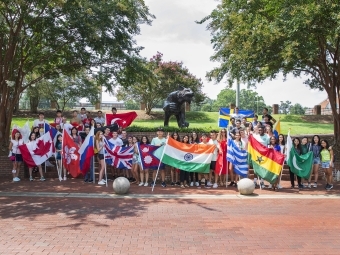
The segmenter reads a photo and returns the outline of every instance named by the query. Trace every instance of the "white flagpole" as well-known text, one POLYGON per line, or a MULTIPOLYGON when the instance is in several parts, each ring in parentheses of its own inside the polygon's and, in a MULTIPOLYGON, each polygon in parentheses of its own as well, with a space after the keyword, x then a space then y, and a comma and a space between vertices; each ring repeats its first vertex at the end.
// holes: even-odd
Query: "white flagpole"
MULTIPOLYGON (((107 174, 106 159, 106 154, 107 152, 104 144, 104 165, 105 173, 106 187, 108 187, 107 180, 107 174)), ((106 138, 104 136, 104 143, 107 144, 106 138)))
POLYGON ((164 147, 161 158, 160 159, 158 167, 155 178, 153 182, 152 189, 152 193, 153 191, 155 186, 155 182, 156 182, 160 167, 161 163, 165 153, 165 150, 167 146, 168 142, 168 137, 164 146, 164 147))
MULTIPOLYGON (((48 160, 48 158, 45 162, 44 166, 45 172, 46 174, 46 161, 48 160)), ((43 134, 44 136, 46 131, 45 128, 45 120, 44 123, 44 134, 43 134)))
POLYGON ((66 134, 68 133, 64 130, 63 129, 62 140, 61 153, 60 151, 61 155, 61 168, 59 178, 60 182, 62 180, 63 170, 63 152, 64 146, 63 142, 64 138, 64 134, 66 134))
MULTIPOLYGON (((95 157, 93 154, 92 158, 93 164, 93 184, 95 184, 95 157)), ((92 136, 93 142, 93 148, 95 148, 95 145, 94 136, 92 136)), ((105 161, 105 158, 104 159, 105 161)))

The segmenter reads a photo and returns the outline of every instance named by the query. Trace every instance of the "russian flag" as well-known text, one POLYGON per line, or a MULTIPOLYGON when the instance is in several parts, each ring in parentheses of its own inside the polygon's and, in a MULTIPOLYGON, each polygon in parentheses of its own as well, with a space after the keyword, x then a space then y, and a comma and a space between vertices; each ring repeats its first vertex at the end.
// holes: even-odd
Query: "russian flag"
POLYGON ((84 175, 88 172, 91 166, 91 157, 95 156, 94 155, 94 128, 92 125, 90 132, 86 137, 83 143, 79 149, 80 159, 80 167, 81 171, 83 174, 84 175))

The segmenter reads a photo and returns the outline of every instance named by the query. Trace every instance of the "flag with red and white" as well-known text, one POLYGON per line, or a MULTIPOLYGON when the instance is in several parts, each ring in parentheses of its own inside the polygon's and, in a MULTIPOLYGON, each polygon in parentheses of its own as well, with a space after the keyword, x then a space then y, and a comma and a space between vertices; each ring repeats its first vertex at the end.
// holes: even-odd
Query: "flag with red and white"
POLYGON ((63 133, 63 143, 62 141, 63 146, 62 151, 62 158, 64 167, 68 170, 71 175, 75 178, 81 173, 80 168, 80 158, 79 149, 78 145, 74 142, 71 136, 64 130, 63 133))
POLYGON ((55 147, 53 143, 53 140, 57 132, 55 129, 50 129, 49 131, 39 138, 34 141, 31 141, 27 143, 20 146, 19 147, 24 161, 27 165, 29 167, 34 167, 42 164, 52 156, 55 151, 55 147))
POLYGON ((108 140, 105 139, 105 151, 106 151, 105 155, 105 159, 106 163, 120 169, 131 169, 132 167, 132 160, 134 151, 134 147, 133 146, 129 147, 116 146, 108 140))
MULTIPOLYGON (((156 156, 152 153, 160 147, 148 144, 142 144, 138 143, 138 149, 141 161, 141 164, 142 170, 147 169, 157 169, 159 165, 160 161, 160 159, 156 157, 156 156)), ((160 167, 162 168, 165 166, 164 165, 162 162, 160 167)))
POLYGON ((119 127, 125 128, 131 125, 131 124, 137 116, 137 113, 134 111, 131 112, 115 114, 107 114, 105 115, 106 119, 106 125, 113 125, 114 123, 118 124, 119 127))

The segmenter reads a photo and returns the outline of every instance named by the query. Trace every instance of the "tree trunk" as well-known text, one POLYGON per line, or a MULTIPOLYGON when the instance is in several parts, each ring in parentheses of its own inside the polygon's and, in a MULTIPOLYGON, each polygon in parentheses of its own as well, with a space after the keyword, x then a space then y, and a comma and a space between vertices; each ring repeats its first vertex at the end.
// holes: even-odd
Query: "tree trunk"
POLYGON ((38 107, 40 99, 40 97, 38 96, 31 96, 30 99, 30 111, 33 113, 38 113, 38 107))

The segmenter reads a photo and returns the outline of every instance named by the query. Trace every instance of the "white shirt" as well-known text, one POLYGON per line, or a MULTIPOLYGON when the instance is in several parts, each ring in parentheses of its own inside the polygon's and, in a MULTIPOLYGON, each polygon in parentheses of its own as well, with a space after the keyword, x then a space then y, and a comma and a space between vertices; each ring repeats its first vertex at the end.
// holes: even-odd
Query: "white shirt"
POLYGON ((105 118, 103 117, 95 117, 94 119, 96 123, 101 123, 103 126, 105 123, 105 118))
POLYGON ((21 139, 17 140, 19 141, 13 140, 11 140, 12 144, 12 153, 17 154, 21 154, 21 152, 19 148, 19 146, 24 144, 23 140, 21 139))
POLYGON ((116 139, 112 138, 110 140, 108 140, 116 146, 123 146, 123 141, 121 139, 117 137, 116 139))
POLYGON ((34 119, 33 126, 34 127, 44 128, 44 123, 48 123, 47 122, 44 118, 41 122, 39 119, 36 119, 35 121, 34 119))
POLYGON ((213 153, 212 160, 212 161, 216 161, 217 160, 218 152, 218 146, 217 148, 218 144, 218 142, 215 138, 215 140, 210 139, 208 142, 208 144, 212 144, 215 145, 215 149, 213 153))

